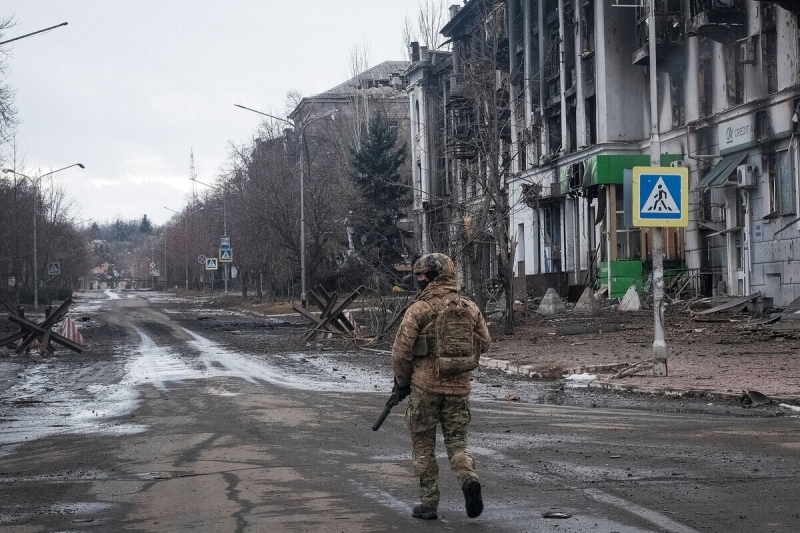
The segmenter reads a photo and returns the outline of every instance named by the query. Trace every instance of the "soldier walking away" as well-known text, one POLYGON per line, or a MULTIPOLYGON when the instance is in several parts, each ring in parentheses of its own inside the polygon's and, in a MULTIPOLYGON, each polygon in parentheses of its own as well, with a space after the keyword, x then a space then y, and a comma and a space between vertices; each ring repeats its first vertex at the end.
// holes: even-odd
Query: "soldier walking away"
POLYGON ((437 425, 441 427, 450 467, 462 486, 468 518, 477 518, 483 510, 480 482, 475 471, 473 458, 467 448, 467 427, 471 417, 469 408, 470 372, 477 367, 480 354, 487 351, 491 340, 485 320, 477 306, 458 293, 453 262, 446 254, 435 253, 421 256, 414 264, 413 271, 421 291, 417 299, 407 310, 401 323, 392 348, 392 357, 395 383, 394 388, 400 400, 410 395, 405 422, 411 433, 413 466, 419 483, 420 505, 413 507, 412 516, 423 519, 436 519, 440 497, 435 449, 437 425))

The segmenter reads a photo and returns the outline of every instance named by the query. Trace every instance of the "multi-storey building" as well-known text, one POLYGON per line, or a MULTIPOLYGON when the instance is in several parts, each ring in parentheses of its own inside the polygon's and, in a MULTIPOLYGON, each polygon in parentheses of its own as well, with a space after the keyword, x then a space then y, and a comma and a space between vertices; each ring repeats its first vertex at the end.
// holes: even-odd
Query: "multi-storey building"
POLYGON ((773 3, 744 0, 660 0, 633 7, 591 0, 510 0, 508 9, 511 47, 511 68, 524 72, 511 91, 517 102, 516 144, 535 137, 536 142, 521 146, 510 196, 524 200, 511 215, 520 241, 531 245, 518 247, 518 277, 529 279, 561 271, 569 284, 583 284, 598 271, 601 285, 610 282, 612 295, 619 295, 646 273, 652 256, 650 231, 632 227, 628 214, 631 202, 624 192, 625 169, 648 165, 653 123, 661 149, 661 163, 688 166, 690 177, 690 226, 685 230, 663 230, 667 266, 681 269, 694 288, 705 293, 748 294, 758 290, 782 306, 800 295, 800 253, 798 241, 797 147, 795 114, 800 96, 797 16, 773 3), (654 6, 655 47, 649 45, 650 6, 654 6), (655 48, 656 72, 650 72, 650 51, 655 48), (656 99, 657 117, 651 117, 650 96, 656 99))
MULTIPOLYGON (((798 10, 795 3, 746 0, 643 0, 523 0, 473 0, 453 11, 452 28, 473 4, 501 5, 506 15, 507 53, 498 57, 498 78, 508 80, 508 192, 510 230, 515 240, 515 293, 540 293, 551 285, 566 294, 568 286, 609 285, 612 296, 620 296, 632 283, 645 284, 652 257, 651 229, 632 227, 625 171, 659 160, 661 164, 687 166, 690 177, 689 227, 662 231, 667 272, 681 272, 683 284, 705 294, 748 294, 759 291, 781 306, 800 296, 800 207, 798 196, 798 118, 800 97, 798 10), (661 154, 651 158, 651 139, 656 139, 661 154), (650 43, 649 21, 655 25, 655 46, 650 43), (650 52, 654 49, 656 69, 651 70, 650 52), (655 100, 656 117, 651 112, 651 95, 655 100)), ((420 60, 409 71, 410 81, 436 72, 420 60)), ((438 78, 440 100, 455 88, 442 74, 438 78)), ((445 173, 454 154, 443 152, 445 173)), ((436 172, 426 175, 436 183, 436 172)), ((416 92, 412 85, 412 111, 416 92)))

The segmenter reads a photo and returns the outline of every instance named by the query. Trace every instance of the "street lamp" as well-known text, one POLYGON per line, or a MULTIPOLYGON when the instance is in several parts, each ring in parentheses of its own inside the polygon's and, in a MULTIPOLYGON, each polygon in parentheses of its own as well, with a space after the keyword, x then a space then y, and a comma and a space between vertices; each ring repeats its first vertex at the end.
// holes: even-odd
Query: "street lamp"
MULTIPOLYGON (((205 208, 202 206, 195 210, 190 212, 187 211, 185 215, 182 213, 172 209, 165 206, 161 206, 164 208, 176 214, 184 216, 185 220, 185 288, 188 292, 189 286, 189 267, 188 250, 189 246, 188 237, 188 222, 189 216, 198 212, 205 208)), ((165 265, 166 268, 166 262, 165 265)))
POLYGON ((306 279, 305 256, 305 231, 304 208, 304 192, 305 154, 306 149, 305 142, 305 128, 315 121, 331 116, 337 113, 339 109, 332 109, 321 115, 303 120, 293 122, 283 118, 237 104, 235 106, 288 124, 299 130, 301 150, 300 171, 300 245, 301 291, 301 307, 306 308, 306 279))
POLYGON ((43 174, 34 179, 24 174, 17 172, 12 169, 2 169, 2 173, 7 174, 13 174, 24 178, 31 182, 33 186, 33 272, 34 294, 34 309, 38 312, 38 272, 37 249, 37 200, 39 183, 42 178, 73 167, 77 166, 82 169, 86 167, 80 163, 76 163, 44 174, 43 174))

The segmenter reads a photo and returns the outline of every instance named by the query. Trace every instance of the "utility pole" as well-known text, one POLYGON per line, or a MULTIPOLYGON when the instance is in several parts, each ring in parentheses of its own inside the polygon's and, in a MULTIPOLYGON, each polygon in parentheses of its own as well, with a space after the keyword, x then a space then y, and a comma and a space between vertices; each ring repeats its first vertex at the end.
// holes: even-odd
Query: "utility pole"
MULTIPOLYGON (((664 292, 662 227, 655 227, 651 229, 652 241, 653 291, 654 325, 654 339, 652 347, 653 365, 653 375, 658 376, 667 376, 667 349, 665 339, 663 323, 663 300, 664 292)), ((648 48, 649 58, 650 110, 651 130, 650 155, 652 167, 659 167, 661 163, 661 153, 658 113, 658 80, 657 76, 655 0, 649 0, 648 48)))

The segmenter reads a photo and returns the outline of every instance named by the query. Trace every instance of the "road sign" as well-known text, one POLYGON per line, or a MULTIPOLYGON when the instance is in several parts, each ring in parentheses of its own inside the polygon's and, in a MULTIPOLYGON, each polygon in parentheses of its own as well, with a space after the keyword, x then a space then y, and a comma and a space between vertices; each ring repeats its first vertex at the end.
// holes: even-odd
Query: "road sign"
POLYGON ((205 255, 199 255, 197 259, 198 263, 202 265, 205 265, 207 259, 205 255))
POLYGON ((150 264, 150 268, 153 269, 156 267, 156 263, 155 262, 151 262, 150 264))
POLYGON ((60 263, 58 262, 52 262, 48 263, 48 275, 57 275, 61 274, 61 270, 60 263))
POLYGON ((217 270, 218 268, 218 262, 217 258, 206 258, 206 270, 217 270))
POLYGON ((154 269, 150 269, 150 275, 155 277, 159 277, 160 275, 159 271, 160 270, 152 268, 154 269))
POLYGON ((219 261, 222 262, 233 262, 233 257, 232 250, 228 249, 220 249, 219 254, 219 261))
POLYGON ((633 167, 633 225, 639 227, 686 227, 688 223, 688 169, 684 167, 633 167))
POLYGON ((221 236, 221 241, 220 248, 223 249, 229 249, 231 248, 230 241, 230 237, 226 235, 222 235, 224 236, 221 236))

